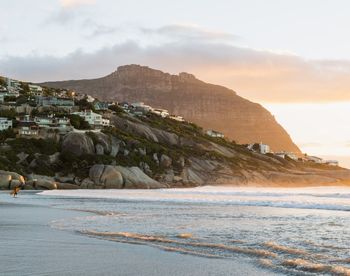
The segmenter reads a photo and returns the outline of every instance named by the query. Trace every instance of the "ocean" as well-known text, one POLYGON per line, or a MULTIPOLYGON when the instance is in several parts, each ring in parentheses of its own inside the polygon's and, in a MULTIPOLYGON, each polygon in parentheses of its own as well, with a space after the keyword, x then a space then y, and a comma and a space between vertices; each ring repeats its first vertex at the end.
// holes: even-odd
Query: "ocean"
MULTIPOLYGON (((54 220, 49 223, 52 228, 94 238, 117 243, 129 243, 149 246, 165 251, 207 258, 235 260, 243 259, 265 271, 277 274, 298 275, 350 275, 350 188, 342 187, 284 188, 243 188, 206 186, 198 188, 184 189, 138 190, 62 190, 22 193, 16 203, 47 206, 53 208, 76 210, 84 212, 88 215, 54 220)), ((9 202, 14 200, 1 193, 0 201, 9 202)))

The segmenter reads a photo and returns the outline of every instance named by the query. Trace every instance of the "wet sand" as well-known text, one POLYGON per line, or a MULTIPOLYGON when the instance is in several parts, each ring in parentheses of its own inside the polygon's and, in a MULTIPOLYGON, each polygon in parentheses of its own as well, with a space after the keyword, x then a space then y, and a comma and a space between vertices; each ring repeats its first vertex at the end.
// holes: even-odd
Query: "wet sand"
MULTIPOLYGON (((60 219, 88 215, 81 212, 28 205, 0 203, 0 275, 108 275, 244 275, 272 275, 272 273, 247 262, 221 259, 211 259, 163 251, 147 246, 118 243, 83 236, 76 233, 54 229, 49 226, 49 222, 60 219)), ((13 201, 21 201, 19 197, 13 201)))

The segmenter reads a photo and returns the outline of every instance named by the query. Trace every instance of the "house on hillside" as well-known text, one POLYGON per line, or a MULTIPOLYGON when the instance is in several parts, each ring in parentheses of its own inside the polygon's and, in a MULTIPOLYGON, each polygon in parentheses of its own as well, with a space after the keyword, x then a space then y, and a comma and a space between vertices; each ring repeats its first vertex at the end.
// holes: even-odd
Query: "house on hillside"
POLYGON ((28 87, 29 87, 30 95, 35 96, 43 96, 43 89, 42 87, 37 85, 29 84, 28 87))
POLYGON ((90 126, 94 128, 100 128, 110 126, 110 120, 106 119, 103 118, 102 115, 92 112, 94 111, 89 110, 85 110, 85 111, 71 113, 79 116, 89 123, 90 126))
POLYGON ((72 99, 66 98, 51 97, 37 96, 36 99, 36 103, 37 105, 46 107, 49 106, 70 107, 72 107, 74 106, 74 102, 72 99))
POLYGON ((34 117, 34 122, 41 128, 52 128, 60 130, 67 130, 70 125, 70 119, 65 117, 56 117, 52 115, 50 116, 38 117, 34 117))
POLYGON ((133 103, 129 106, 128 110, 131 114, 138 115, 138 116, 145 115, 152 111, 154 109, 151 106, 147 105, 146 105, 142 102, 135 102, 137 103, 133 103))
POLYGON ((2 131, 12 128, 13 124, 12 125, 12 120, 9 119, 4 117, 0 117, 0 131, 2 131))
POLYGON ((129 103, 127 102, 120 102, 122 103, 118 103, 118 107, 119 105, 123 110, 127 111, 129 108, 129 103))
POLYGON ((108 110, 109 106, 110 105, 106 102, 95 101, 93 104, 94 109, 97 111, 104 111, 108 110))
MULTIPOLYGON (((249 150, 257 152, 262 154, 266 154, 271 152, 270 146, 266 144, 263 144, 262 142, 260 143, 253 143, 248 145, 247 147, 249 150)), ((284 156, 283 157, 284 159, 284 156)))
POLYGON ((21 83, 19 81, 8 78, 7 79, 7 89, 9 92, 12 91, 16 91, 18 92, 22 90, 21 85, 21 83))
POLYGON ((324 160, 322 158, 314 156, 307 156, 305 157, 308 162, 312 162, 315 163, 320 164, 324 163, 324 160))
POLYGON ((169 118, 176 121, 181 122, 185 122, 184 118, 181 116, 173 115, 172 114, 169 118))
POLYGON ((339 166, 339 161, 335 160, 326 160, 325 163, 326 164, 330 166, 339 166))
POLYGON ((223 138, 225 137, 223 133, 213 130, 208 130, 206 131, 206 135, 207 135, 214 138, 223 138))
POLYGON ((16 126, 17 133, 17 137, 22 138, 38 138, 39 136, 39 127, 35 122, 31 121, 22 121, 24 122, 19 122, 17 128, 16 126))
POLYGON ((152 109, 150 112, 157 115, 162 117, 163 118, 169 117, 170 115, 168 110, 162 109, 152 109))

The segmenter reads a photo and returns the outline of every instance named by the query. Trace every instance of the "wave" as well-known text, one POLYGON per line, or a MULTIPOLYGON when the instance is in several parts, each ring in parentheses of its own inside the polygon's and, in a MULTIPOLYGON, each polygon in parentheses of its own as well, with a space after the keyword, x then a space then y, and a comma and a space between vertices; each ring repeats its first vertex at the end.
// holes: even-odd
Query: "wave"
POLYGON ((309 253, 307 251, 300 249, 289 247, 277 244, 278 243, 272 242, 266 242, 262 244, 264 245, 263 246, 267 247, 276 251, 290 254, 295 255, 309 255, 309 253))
POLYGON ((38 194, 48 196, 57 196, 87 198, 120 200, 133 201, 156 202, 185 203, 198 204, 235 205, 242 206, 250 206, 303 209, 312 209, 342 211, 350 211, 350 199, 349 188, 329 187, 310 189, 312 188, 255 188, 248 188, 200 187, 201 188, 181 189, 143 190, 60 190, 44 191, 38 194))
POLYGON ((318 263, 314 263, 303 259, 288 259, 290 260, 286 260, 281 263, 282 266, 290 267, 307 272, 318 273, 329 273, 333 275, 335 275, 350 276, 350 269, 346 267, 342 266, 335 266, 318 263))
POLYGON ((277 254, 273 252, 267 250, 252 248, 233 246, 226 245, 222 244, 206 243, 192 242, 187 242, 170 239, 159 236, 147 235, 134 233, 124 232, 105 232, 89 231, 81 231, 80 233, 94 236, 105 237, 121 237, 133 240, 141 241, 146 242, 154 242, 171 244, 175 244, 184 246, 191 247, 206 249, 217 249, 230 252, 253 256, 262 257, 268 257, 277 258, 277 254))

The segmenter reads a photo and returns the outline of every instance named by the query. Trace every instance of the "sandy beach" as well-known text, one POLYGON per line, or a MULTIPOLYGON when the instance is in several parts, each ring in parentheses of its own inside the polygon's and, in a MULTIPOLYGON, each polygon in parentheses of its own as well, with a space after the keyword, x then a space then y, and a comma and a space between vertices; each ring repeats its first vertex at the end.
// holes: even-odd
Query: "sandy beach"
MULTIPOLYGON (((11 203, 0 201, 0 275, 7 275, 266 275, 271 275, 271 273, 249 263, 240 262, 230 259, 213 259, 163 251, 147 246, 118 243, 84 236, 71 232, 54 229, 49 226, 49 221, 88 215, 82 212, 51 208, 46 206, 39 206, 20 204, 20 196, 11 203)), ((7 195, 2 193, 2 198, 7 195)))

